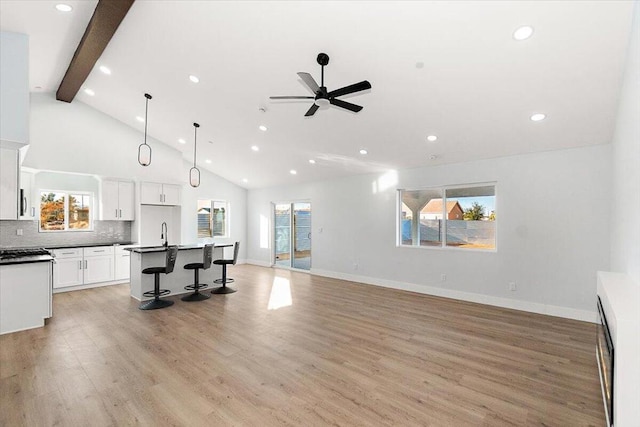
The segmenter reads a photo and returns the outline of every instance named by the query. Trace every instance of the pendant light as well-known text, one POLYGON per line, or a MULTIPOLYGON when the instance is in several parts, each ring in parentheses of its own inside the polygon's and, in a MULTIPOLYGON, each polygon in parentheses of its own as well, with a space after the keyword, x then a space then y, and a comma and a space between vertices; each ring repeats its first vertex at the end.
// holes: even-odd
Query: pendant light
POLYGON ((151 162, 151 147, 147 143, 147 128, 148 106, 148 101, 153 97, 149 94, 145 93, 144 95, 146 99, 145 104, 145 118, 144 143, 139 146, 138 155, 138 161, 140 165, 145 166, 149 166, 151 162))
POLYGON ((194 129, 194 160, 193 167, 190 169, 189 178, 190 185, 193 187, 198 187, 200 184, 200 172, 196 165, 196 159, 197 137, 197 129, 201 126, 197 123, 193 123, 194 129))

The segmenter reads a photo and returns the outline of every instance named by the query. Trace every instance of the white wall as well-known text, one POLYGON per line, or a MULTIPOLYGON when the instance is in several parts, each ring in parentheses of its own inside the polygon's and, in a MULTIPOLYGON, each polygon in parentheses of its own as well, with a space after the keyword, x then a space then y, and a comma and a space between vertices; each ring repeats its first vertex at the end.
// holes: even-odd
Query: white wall
POLYGON ((182 157, 180 152, 152 138, 148 138, 148 143, 153 147, 153 160, 151 166, 143 167, 137 163, 137 148, 143 141, 143 134, 119 121, 78 101, 67 103, 56 101, 53 93, 35 94, 31 93, 30 146, 22 165, 38 169, 84 173, 146 181, 182 184, 187 182, 182 173, 182 157))
POLYGON ((640 3, 636 2, 634 13, 634 23, 629 47, 624 80, 622 88, 612 152, 613 164, 613 194, 611 224, 612 233, 611 256, 611 270, 628 274, 636 284, 640 287, 640 3))
POLYGON ((29 116, 29 71, 29 40, 28 35, 8 32, 0 32, 0 141, 24 144, 29 142, 29 128, 28 124, 29 116))
POLYGON ((595 272, 609 267, 610 145, 510 157, 467 163, 398 171, 397 183, 393 183, 393 175, 382 177, 370 175, 350 177, 333 181, 271 189, 248 191, 248 261, 258 264, 270 263, 271 249, 260 245, 261 230, 261 223, 271 218, 270 204, 275 201, 304 199, 312 202, 313 243, 312 250, 312 272, 393 287, 580 319, 594 320, 596 287, 595 272), (396 188, 417 189, 425 187, 497 181, 498 251, 492 252, 396 247, 396 188), (509 281, 517 281, 517 291, 506 291, 509 281), (446 282, 440 282, 441 273, 447 275, 446 282), (381 191, 390 181, 392 186, 381 191))
MULTIPOLYGON (((170 211, 172 243, 197 243, 197 225, 196 202, 198 198, 210 198, 228 200, 231 205, 231 235, 229 239, 221 240, 215 242, 246 240, 246 190, 202 168, 201 185, 196 190, 188 185, 188 171, 191 165, 183 159, 181 152, 153 138, 147 138, 153 150, 151 166, 141 167, 137 161, 138 146, 143 140, 143 133, 78 101, 67 103, 56 101, 53 93, 31 94, 31 142, 22 166, 38 169, 93 174, 103 177, 119 178, 127 180, 182 184, 182 205, 180 211, 181 221, 174 219, 176 209, 170 211)), ((168 218, 152 209, 148 210, 136 209, 139 214, 132 228, 134 237, 142 232, 153 241, 160 236, 160 223, 168 218), (149 223, 144 225, 144 213, 154 212, 148 217, 149 223)), ((241 246, 240 258, 244 258, 245 248, 241 246)))

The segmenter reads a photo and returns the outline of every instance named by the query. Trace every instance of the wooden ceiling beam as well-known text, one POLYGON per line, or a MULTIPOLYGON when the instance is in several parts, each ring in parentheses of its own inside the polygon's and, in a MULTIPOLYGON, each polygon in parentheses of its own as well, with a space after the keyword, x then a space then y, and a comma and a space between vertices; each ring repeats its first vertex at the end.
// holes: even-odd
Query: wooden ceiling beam
POLYGON ((85 81, 135 0, 99 0, 97 6, 58 89, 56 93, 57 101, 71 102, 85 81))

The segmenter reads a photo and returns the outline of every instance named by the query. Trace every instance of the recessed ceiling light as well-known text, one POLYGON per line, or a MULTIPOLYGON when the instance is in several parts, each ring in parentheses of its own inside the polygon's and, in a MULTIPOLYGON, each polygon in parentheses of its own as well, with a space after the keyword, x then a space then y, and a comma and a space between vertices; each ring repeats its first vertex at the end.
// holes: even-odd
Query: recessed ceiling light
POLYGON ((179 138, 181 139, 178 139, 178 142, 181 144, 186 144, 186 142, 183 138, 179 138))
POLYGON ((258 150, 259 152, 259 147, 255 145, 254 144, 251 148, 252 150, 257 152, 258 150))
POLYGON ((366 149, 362 149, 358 152, 362 155, 364 155, 368 154, 368 151, 366 149))
POLYGON ((111 74, 111 70, 107 67, 103 65, 99 67, 99 70, 105 74, 109 75, 111 74))
POLYGON ((94 96, 95 94, 96 93, 92 90, 88 88, 86 89, 84 89, 84 93, 85 93, 90 96, 94 96))
POLYGON ((309 162, 310 164, 314 164, 317 162, 313 159, 310 159, 309 162))
POLYGON ((73 8, 69 5, 65 4, 57 4, 55 7, 58 11, 63 12, 68 12, 72 11, 73 8))
POLYGON ((213 162, 209 159, 207 159, 205 160, 207 164, 211 164, 213 162))
POLYGON ((189 77, 190 81, 194 83, 198 83, 200 81, 198 77, 194 75, 190 75, 189 77))
POLYGON ((428 137, 427 135, 427 140, 431 142, 433 142, 437 140, 437 136, 433 135, 429 135, 428 137))
POLYGON ((530 26, 522 26, 515 30, 513 34, 513 38, 516 40, 521 41, 527 39, 532 36, 534 29, 530 26))
POLYGON ((263 125, 260 125, 259 128, 261 131, 267 131, 267 127, 263 125))
POLYGON ((546 117, 546 115, 542 113, 535 113, 537 114, 533 114, 530 118, 532 121, 536 121, 535 122, 544 120, 546 117))
POLYGON ((291 171, 290 169, 290 174, 295 175, 297 174, 297 171, 292 169, 291 171))
POLYGON ((143 122, 145 121, 143 117, 140 116, 136 116, 136 120, 140 121, 138 122, 143 122))
POLYGON ((243 178, 242 180, 245 184, 246 182, 247 184, 248 180, 247 178, 243 178))

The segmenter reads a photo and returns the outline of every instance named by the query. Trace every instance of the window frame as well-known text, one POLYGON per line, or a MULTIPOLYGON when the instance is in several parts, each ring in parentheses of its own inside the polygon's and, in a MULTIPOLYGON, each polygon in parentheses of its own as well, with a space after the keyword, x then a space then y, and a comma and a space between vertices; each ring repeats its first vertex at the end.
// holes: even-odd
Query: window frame
POLYGON ((447 190, 492 186, 494 190, 495 204, 495 211, 498 211, 498 182, 479 182, 474 183, 436 186, 431 187, 411 188, 398 188, 396 192, 396 247, 401 248, 430 249, 428 250, 445 250, 469 252, 496 253, 498 250, 498 221, 497 217, 492 221, 495 223, 494 238, 494 248, 481 248, 467 247, 465 248, 447 245, 447 223, 448 221, 446 209, 446 194, 447 190), (439 245, 408 245, 402 243, 402 208, 404 203, 402 197, 403 193, 408 191, 439 191, 443 201, 442 206, 442 226, 439 245))
MULTIPOLYGON (((219 238, 222 239, 226 239, 230 237, 230 211, 231 213, 230 202, 226 200, 210 198, 197 198, 197 205, 202 201, 208 201, 210 204, 210 209, 209 230, 211 234, 210 236, 202 237, 199 233, 198 221, 197 216, 196 219, 196 238, 202 240, 219 238), (223 203, 225 208, 224 229, 224 235, 214 235, 213 218, 214 203, 223 203)), ((196 216, 198 215, 197 210, 196 211, 196 216)))
POLYGON ((39 189, 38 192, 39 196, 38 209, 38 232, 43 233, 75 232, 90 232, 94 231, 94 225, 96 206, 95 194, 91 191, 61 190, 39 189), (42 208, 42 194, 44 193, 64 194, 65 198, 64 203, 64 229, 56 230, 51 229, 47 230, 42 228, 41 212, 42 208), (89 227, 85 229, 69 228, 70 213, 69 208, 70 195, 88 196, 90 200, 89 218, 88 219, 89 227))

